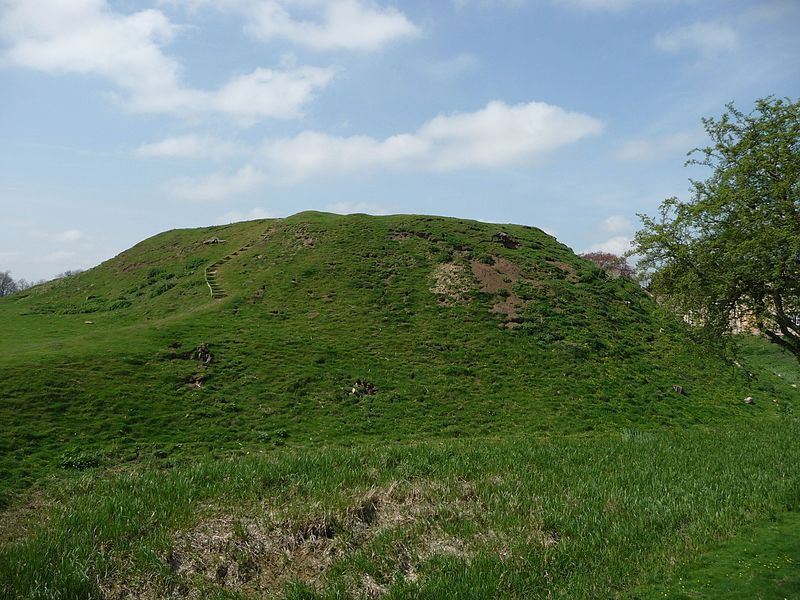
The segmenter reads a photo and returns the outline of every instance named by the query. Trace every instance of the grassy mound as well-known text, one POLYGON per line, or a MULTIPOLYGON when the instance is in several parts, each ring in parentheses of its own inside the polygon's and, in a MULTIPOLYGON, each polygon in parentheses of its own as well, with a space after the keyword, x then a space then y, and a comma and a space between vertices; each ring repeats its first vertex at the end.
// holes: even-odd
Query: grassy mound
POLYGON ((307 446, 466 436, 674 427, 744 418, 772 418, 780 410, 767 398, 798 394, 792 390, 766 390, 737 366, 694 344, 681 323, 660 313, 654 302, 631 281, 611 278, 536 228, 421 216, 369 217, 303 213, 290 218, 167 232, 147 240, 90 271, 38 287, 0 301, 0 317, 5 329, 0 345, 3 397, 0 406, 0 479, 7 490, 17 490, 53 473, 133 463, 169 464, 198 457, 263 451, 280 445, 307 446), (748 394, 758 399, 751 407, 741 402, 748 394))

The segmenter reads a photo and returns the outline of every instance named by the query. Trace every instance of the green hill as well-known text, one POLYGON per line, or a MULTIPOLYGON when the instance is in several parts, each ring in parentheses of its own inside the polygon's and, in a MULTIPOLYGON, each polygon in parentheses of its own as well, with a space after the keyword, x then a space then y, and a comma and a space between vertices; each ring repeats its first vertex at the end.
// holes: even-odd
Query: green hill
POLYGON ((432 217, 367 217, 303 213, 287 219, 161 233, 92 270, 6 299, 0 306, 5 333, 0 352, 5 387, 2 480, 28 477, 71 463, 116 463, 149 454, 157 456, 279 444, 308 444, 539 431, 577 431, 634 426, 678 426, 770 411, 768 403, 742 406, 744 377, 735 367, 696 347, 677 323, 660 315, 654 303, 629 280, 614 280, 538 229, 432 217), (205 275, 210 264, 215 288, 226 297, 213 299, 205 275), (195 355, 200 346, 208 349, 210 360, 195 355), (359 379, 374 388, 352 390, 359 379), (672 385, 682 386, 685 396, 673 392, 672 385))
MULTIPOLYGON (((35 597, 112 596, 147 574, 152 595, 176 593, 200 572, 170 563, 175 529, 184 547, 201 534, 193 528, 204 513, 191 508, 192 498, 214 507, 233 502, 252 519, 267 496, 282 499, 287 514, 280 517, 299 548, 305 539, 351 539, 313 572, 289 569, 264 588, 237 574, 235 594, 284 592, 302 597, 324 578, 332 580, 331 597, 378 594, 378 589, 397 598, 442 588, 444 598, 456 579, 468 591, 479 580, 503 581, 503 551, 490 539, 431 567, 420 549, 414 568, 433 568, 440 575, 421 583, 400 569, 396 543, 412 530, 424 537, 419 520, 397 518, 398 530, 367 531, 373 504, 415 511, 409 498, 421 498, 425 520, 440 512, 468 510, 459 504, 458 481, 477 486, 468 499, 472 527, 506 529, 509 543, 554 547, 548 556, 563 566, 577 558, 557 542, 565 536, 553 495, 535 531, 511 535, 524 526, 512 506, 498 507, 491 500, 493 487, 518 494, 525 506, 538 496, 535 472, 515 472, 514 463, 553 465, 540 493, 556 491, 561 471, 567 495, 589 501, 577 475, 595 455, 604 469, 628 460, 640 473, 626 483, 608 475, 597 481, 597 499, 647 488, 628 508, 658 499, 658 477, 683 432, 708 451, 712 490, 693 513, 677 499, 666 504, 663 527, 688 519, 686 539, 679 535, 664 545, 676 553, 693 546, 692 535, 727 536, 742 522, 797 501, 796 478, 792 484, 779 476, 789 453, 762 445, 765 440, 792 439, 790 415, 799 392, 774 375, 752 373, 693 340, 686 326, 660 309, 633 281, 612 278, 537 228, 425 216, 339 216, 316 213, 156 235, 94 269, 0 300, 0 502, 6 507, 8 530, 0 539, 14 541, 0 573, 0 590, 35 597), (66 537, 54 539, 41 533, 31 538, 25 507, 34 497, 67 509, 51 525, 66 537), (762 486, 725 496, 726 482, 745 482, 761 469, 770 474, 762 486), (357 553, 390 545, 382 567, 357 553), (758 449, 735 466, 724 461, 744 447, 758 449), (734 504, 744 498, 763 507, 746 516, 734 504), (72 566, 54 567, 57 554, 73 556, 72 566), (321 531, 298 515, 318 514, 321 531), (73 590, 60 596, 32 590, 73 590), (475 511, 489 511, 483 524, 475 511)), ((611 561, 622 561, 601 577, 604 596, 657 559, 657 536, 631 575, 621 558, 652 532, 648 517, 621 528, 611 561)), ((551 590, 592 597, 589 579, 536 579, 551 590)), ((686 486, 705 449, 671 474, 686 486)), ((476 534, 456 528, 435 539, 440 546, 476 534)), ((526 597, 534 580, 514 579, 509 596, 526 597)), ((572 537, 584 532, 586 515, 575 508, 572 537)), ((245 520, 236 530, 245 538, 253 522, 245 520)), ((523 560, 510 570, 518 574, 533 566, 523 560)))

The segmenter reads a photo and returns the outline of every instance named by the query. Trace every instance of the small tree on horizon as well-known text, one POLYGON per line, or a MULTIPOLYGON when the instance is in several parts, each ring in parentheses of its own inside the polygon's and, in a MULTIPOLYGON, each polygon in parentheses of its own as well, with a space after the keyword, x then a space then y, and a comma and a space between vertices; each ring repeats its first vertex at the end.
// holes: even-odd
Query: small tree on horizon
POLYGON ((592 262, 599 267, 614 276, 621 276, 633 280, 636 276, 636 269, 628 263, 625 257, 608 252, 595 251, 582 254, 580 256, 592 262))
POLYGON ((10 271, 0 271, 0 297, 4 297, 14 293, 18 290, 18 285, 16 281, 12 278, 10 271))

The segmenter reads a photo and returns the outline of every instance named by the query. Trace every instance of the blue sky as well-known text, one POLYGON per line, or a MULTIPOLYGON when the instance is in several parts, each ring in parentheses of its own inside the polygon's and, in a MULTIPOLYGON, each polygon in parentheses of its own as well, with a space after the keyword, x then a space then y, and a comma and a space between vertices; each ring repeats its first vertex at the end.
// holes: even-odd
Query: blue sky
POLYGON ((637 225, 636 213, 654 213, 662 198, 687 195, 689 176, 702 177, 704 172, 684 167, 686 151, 705 142, 700 118, 720 115, 728 101, 748 111, 755 99, 772 94, 797 99, 800 91, 800 2, 793 0, 442 0, 435 2, 363 0, 0 0, 0 199, 4 226, 0 246, 0 269, 28 279, 47 278, 67 269, 89 268, 159 231, 270 216, 283 216, 310 209, 347 213, 427 213, 533 225, 549 231, 579 252, 597 248, 623 252, 637 225))

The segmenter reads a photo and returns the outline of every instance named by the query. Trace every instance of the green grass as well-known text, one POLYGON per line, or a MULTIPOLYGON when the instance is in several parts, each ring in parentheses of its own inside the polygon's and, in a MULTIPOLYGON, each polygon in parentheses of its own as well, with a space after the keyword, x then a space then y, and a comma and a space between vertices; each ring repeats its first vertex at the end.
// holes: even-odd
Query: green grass
POLYGON ((738 352, 743 366, 756 377, 764 381, 765 392, 776 397, 783 391, 788 390, 792 392, 800 388, 800 366, 797 359, 787 351, 774 344, 768 343, 761 337, 749 335, 737 337, 739 344, 738 352))
POLYGON ((593 597, 622 594, 654 574, 666 578, 713 543, 798 505, 797 367, 784 355, 757 339, 745 339, 739 364, 693 339, 692 332, 627 279, 612 279, 536 228, 421 216, 368 217, 302 213, 289 218, 163 233, 89 271, 0 300, 4 336, 0 341, 0 584, 6 597, 82 598, 140 589, 155 597, 191 590, 200 597, 237 597, 269 592, 294 597, 348 597, 359 591, 396 597, 487 597, 494 588, 507 597, 593 597), (211 299, 204 272, 218 264, 214 284, 226 297, 211 299), (495 268, 495 287, 483 285, 473 272, 495 268), (363 520, 373 502, 384 515, 376 526, 363 520), (356 380, 369 381, 378 393, 351 393, 356 380), (188 565, 204 552, 210 553, 207 568, 188 565), (492 311, 493 307, 515 305, 515 317, 492 311), (201 345, 214 355, 208 364, 196 356, 201 345), (507 232, 518 244, 508 248, 496 234, 507 232), (228 560, 224 576, 206 572, 219 566, 228 560), (204 245, 211 236, 228 241, 204 245))
MULTIPOLYGON (((787 513, 739 533, 736 537, 707 549, 694 561, 685 565, 664 582, 650 582, 630 595, 635 598, 702 598, 783 599, 800 597, 800 514, 787 513)), ((742 336, 738 339, 740 364, 762 382, 764 389, 773 390, 788 387, 795 389, 800 380, 800 369, 795 358, 787 352, 755 336, 742 336)), ((787 415, 792 415, 792 404, 784 407, 787 415)))
POLYGON ((305 212, 288 219, 170 232, 151 238, 90 271, 2 300, 0 310, 5 335, 0 343, 2 385, 0 451, 0 504, 44 477, 81 467, 172 463, 212 455, 260 451, 277 445, 306 446, 465 436, 674 427, 721 422, 734 418, 774 418, 779 412, 768 398, 797 402, 800 392, 794 388, 764 390, 733 364, 697 346, 679 322, 663 314, 631 281, 606 279, 601 271, 537 229, 430 217, 344 217, 305 212), (470 260, 507 258, 525 272, 528 303, 509 330, 504 316, 489 311, 504 293, 482 293, 470 270, 470 260), (444 303, 430 290, 438 264, 461 265, 466 282, 462 300, 444 303), (248 243, 253 245, 220 268, 217 278, 229 296, 213 301, 204 280, 205 267, 248 243), (379 394, 363 397, 349 393, 357 378, 375 383, 379 394), (208 365, 186 357, 193 348, 207 343, 215 359, 208 365), (498 230, 508 231, 521 245, 510 250, 493 237, 498 230), (767 400, 748 407, 740 400, 756 393, 767 400), (210 236, 225 239, 225 244, 203 245, 210 236), (674 394, 672 385, 682 385, 688 396, 674 394))
POLYGON ((633 594, 637 598, 666 598, 670 599, 723 598, 734 600, 782 600, 800 597, 800 513, 788 513, 768 522, 748 529, 733 539, 710 550, 672 576, 670 583, 666 585, 651 585, 633 594))
POLYGON ((202 461, 192 466, 165 471, 132 471, 103 479, 87 478, 61 488, 58 505, 49 519, 0 553, 0 587, 8 597, 98 598, 110 590, 138 590, 146 595, 166 596, 181 589, 207 597, 225 593, 238 598, 277 592, 288 597, 353 597, 368 580, 391 598, 561 597, 568 598, 612 597, 656 575, 670 576, 706 547, 750 525, 800 507, 800 484, 796 476, 800 445, 796 420, 783 420, 769 425, 662 433, 627 432, 610 435, 441 441, 396 446, 287 450, 230 461, 202 461), (222 564, 233 574, 251 570, 262 575, 220 583, 215 574, 222 564), (284 567, 297 581, 283 580, 271 561, 275 555, 286 557, 284 567), (310 556, 324 572, 322 580, 305 560, 310 556), (201 566, 190 562, 199 555, 205 563, 201 566), (375 515, 363 517, 366 507, 375 515))

